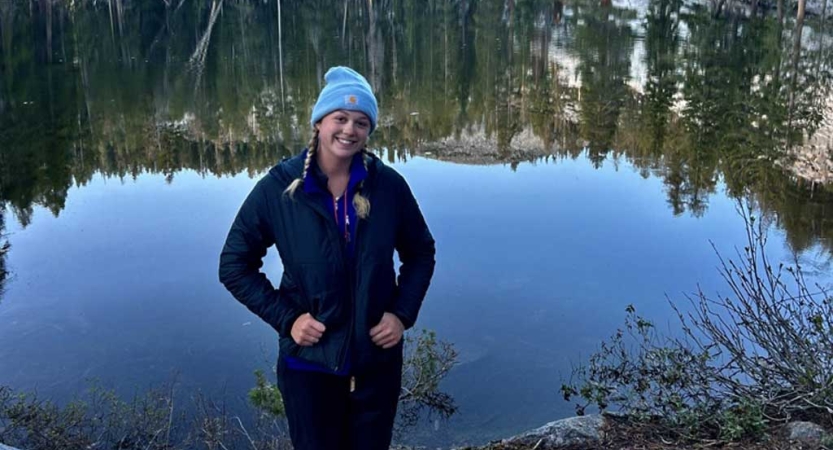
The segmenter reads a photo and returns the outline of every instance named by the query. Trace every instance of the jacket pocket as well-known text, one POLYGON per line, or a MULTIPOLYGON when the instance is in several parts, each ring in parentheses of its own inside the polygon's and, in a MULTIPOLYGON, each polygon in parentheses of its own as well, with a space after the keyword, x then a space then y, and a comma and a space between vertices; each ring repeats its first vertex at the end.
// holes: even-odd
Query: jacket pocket
POLYGON ((345 341, 346 337, 344 330, 328 330, 320 342, 311 346, 299 346, 291 336, 279 338, 279 358, 289 356, 330 369, 335 369, 339 361, 340 351, 345 341))
POLYGON ((291 336, 279 338, 279 348, 281 357, 286 356, 297 358, 324 366, 329 364, 324 351, 325 344, 323 340, 317 344, 310 346, 302 346, 297 344, 291 336))
POLYGON ((364 284, 360 287, 359 292, 367 292, 365 300, 367 319, 372 327, 380 320, 385 312, 391 312, 395 309, 398 292, 395 279, 395 274, 392 263, 383 262, 385 263, 374 263, 362 269, 363 279, 364 284))
POLYGON ((279 357, 283 357, 288 356, 297 357, 299 350, 301 347, 295 343, 294 339, 290 336, 281 336, 279 339, 279 357))
POLYGON ((305 309, 302 300, 301 300, 303 296, 299 286, 285 270, 281 279, 279 288, 282 298, 294 304, 294 306, 301 309, 305 309))
POLYGON ((292 274, 298 282, 302 296, 300 307, 303 311, 308 312, 326 325, 340 323, 348 319, 350 295, 344 273, 334 264, 326 262, 307 262, 297 264, 292 274))
POLYGON ((349 293, 332 289, 327 289, 311 296, 311 313, 315 319, 329 327, 345 323, 349 321, 349 293))

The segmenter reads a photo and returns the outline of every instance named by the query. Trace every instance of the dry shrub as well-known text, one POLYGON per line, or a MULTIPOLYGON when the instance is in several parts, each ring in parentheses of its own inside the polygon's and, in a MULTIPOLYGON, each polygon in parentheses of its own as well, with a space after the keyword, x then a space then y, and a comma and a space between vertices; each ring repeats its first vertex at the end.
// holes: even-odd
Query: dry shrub
POLYGON ((749 207, 738 208, 746 223, 748 244, 731 259, 725 259, 718 253, 721 274, 729 289, 729 295, 712 296, 698 289, 698 294, 687 297, 691 307, 686 313, 674 305, 681 331, 677 337, 659 334, 651 322, 638 315, 632 306, 628 307, 625 323, 585 364, 573 370, 574 382, 563 385, 562 392, 568 401, 577 396, 584 400, 575 407, 580 415, 590 405, 603 410, 615 407, 637 421, 656 424, 658 430, 678 438, 726 441, 764 437, 770 425, 797 419, 810 420, 830 426, 833 409, 833 301, 822 286, 809 284, 797 262, 790 265, 771 263, 766 252, 766 226, 754 218, 749 207))

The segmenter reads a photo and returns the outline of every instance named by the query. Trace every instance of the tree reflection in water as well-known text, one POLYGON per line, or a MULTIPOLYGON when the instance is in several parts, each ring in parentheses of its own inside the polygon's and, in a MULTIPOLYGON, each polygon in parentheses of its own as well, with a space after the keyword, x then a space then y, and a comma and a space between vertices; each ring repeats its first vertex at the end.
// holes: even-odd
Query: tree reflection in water
POLYGON ((4 203, 0 202, 0 300, 2 300, 2 295, 5 289, 5 284, 8 274, 6 266, 6 255, 11 247, 5 236, 5 214, 6 212, 4 203))
POLYGON ((676 0, 651 0, 643 13, 594 1, 565 5, 558 1, 516 0, 371 2, 346 0, 349 8, 335 8, 325 1, 285 1, 278 3, 234 0, 219 2, 120 0, 111 12, 106 2, 31 2, 31 8, 0 1, 0 198, 25 227, 31 222, 33 204, 61 213, 70 186, 84 186, 95 174, 128 179, 147 172, 164 174, 169 183, 184 169, 215 176, 261 171, 300 148, 310 135, 307 119, 324 71, 332 64, 347 64, 369 74, 386 114, 372 144, 394 160, 431 151, 432 157, 478 163, 588 157, 597 168, 613 157, 627 160, 644 175, 662 178, 672 214, 705 214, 711 196, 723 183, 731 197, 750 197, 785 230, 792 249, 801 251, 819 243, 833 251, 830 193, 823 189, 812 193, 774 164, 787 149, 802 145, 820 126, 830 84, 831 62, 824 38, 812 38, 794 50, 790 27, 781 28, 772 20, 731 16, 715 20, 708 10, 676 0))

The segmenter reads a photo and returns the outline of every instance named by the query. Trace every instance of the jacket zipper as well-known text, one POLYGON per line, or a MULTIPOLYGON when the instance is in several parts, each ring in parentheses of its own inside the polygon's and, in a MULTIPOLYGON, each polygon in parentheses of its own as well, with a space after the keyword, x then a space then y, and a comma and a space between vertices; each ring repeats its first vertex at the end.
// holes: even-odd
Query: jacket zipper
POLYGON ((338 249, 341 272, 348 275, 348 289, 350 292, 350 325, 348 329, 347 337, 344 342, 340 352, 340 356, 333 369, 337 373, 346 363, 347 352, 350 347, 353 331, 355 319, 354 292, 353 281, 348 267, 346 267, 344 249, 339 238, 336 224, 330 227, 330 238, 338 249), (335 229, 335 235, 332 233, 335 229))
MULTIPOLYGON (((342 194, 344 197, 344 209, 343 213, 345 218, 344 243, 338 236, 334 239, 334 243, 338 248, 340 264, 342 268, 342 272, 347 279, 347 289, 349 290, 350 324, 346 338, 339 352, 339 356, 333 371, 337 372, 346 365, 347 355, 349 351, 354 326, 355 316, 354 309, 354 285, 351 273, 351 268, 345 258, 345 254, 344 245, 349 244, 349 229, 350 225, 349 220, 349 210, 347 205, 349 188, 342 194)), ((333 205, 335 213, 335 223, 336 229, 338 228, 338 200, 333 196, 333 205)), ((338 234, 341 230, 336 230, 338 234)))
POLYGON ((351 276, 349 281, 350 299, 350 324, 348 330, 347 336, 340 352, 339 360, 337 362, 334 371, 338 372, 339 369, 345 365, 352 339, 353 329, 355 325, 355 302, 354 298, 352 277, 351 276))
MULTIPOLYGON (((328 231, 327 233, 331 242, 337 249, 339 260, 339 267, 342 273, 349 274, 348 268, 346 267, 343 248, 338 233, 337 225, 321 206, 308 196, 305 196, 305 202, 317 213, 324 219, 328 231)), ((354 290, 352 280, 350 280, 350 296, 351 320, 346 339, 341 350, 339 359, 331 368, 335 373, 344 366, 346 359, 346 352, 349 348, 352 337, 354 322, 354 290)))
MULTIPOLYGON (((346 363, 351 345, 353 332, 355 327, 356 303, 356 273, 358 270, 358 264, 354 263, 351 268, 347 263, 345 257, 345 251, 338 233, 337 225, 333 224, 330 228, 330 238, 334 243, 338 249, 340 264, 342 271, 347 277, 349 296, 350 320, 347 336, 341 348, 339 359, 333 369, 337 373, 346 363), (336 230, 334 236, 332 230, 336 230)), ((354 243, 354 248, 357 256, 359 249, 359 229, 361 226, 361 220, 357 220, 356 231, 353 237, 354 243)), ((354 259, 358 260, 358 256, 354 259)))
MULTIPOLYGON (((348 356, 348 352, 351 345, 353 330, 354 332, 356 317, 356 285, 358 277, 357 273, 359 269, 358 259, 359 245, 360 244, 359 237, 362 234, 358 232, 362 225, 362 221, 357 219, 356 231, 353 237, 354 243, 355 261, 353 261, 353 267, 347 267, 345 271, 348 275, 348 286, 350 301, 350 324, 347 339, 341 353, 339 364, 343 367, 348 356)), ((344 264, 343 248, 341 249, 342 257, 342 264, 344 264)), ((338 371, 338 365, 335 370, 338 371)))
MULTIPOLYGON (((343 344, 340 357, 332 369, 336 372, 345 365, 349 350, 355 325, 356 303, 355 295, 357 275, 359 266, 356 262, 352 268, 346 267, 344 249, 339 238, 338 233, 337 224, 330 220, 328 216, 320 205, 316 204, 314 200, 307 197, 306 202, 330 224, 328 227, 330 239, 335 245, 338 250, 340 262, 339 263, 343 273, 348 274, 350 305, 350 324, 348 331, 347 338, 343 344)), ((355 236, 353 236, 356 261, 358 261, 358 255, 360 251, 360 243, 359 238, 362 234, 358 232, 362 226, 363 220, 357 219, 355 236)), ((366 184, 366 188, 370 185, 366 184)), ((365 192, 369 192, 368 188, 365 192)))

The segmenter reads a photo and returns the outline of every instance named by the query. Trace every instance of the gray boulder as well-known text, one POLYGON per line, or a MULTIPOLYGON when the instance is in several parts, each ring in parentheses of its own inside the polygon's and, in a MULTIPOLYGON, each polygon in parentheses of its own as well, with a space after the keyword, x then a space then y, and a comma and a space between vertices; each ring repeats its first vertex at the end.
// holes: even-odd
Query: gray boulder
POLYGON ((822 427, 812 422, 797 421, 786 424, 786 428, 788 437, 791 441, 809 445, 818 445, 827 434, 822 427))
POLYGON ((805 10, 807 15, 821 16, 823 12, 828 18, 833 14, 833 3, 829 2, 828 3, 825 10, 824 4, 824 0, 807 0, 805 4, 805 10))
POLYGON ((538 445, 537 449, 554 449, 568 445, 593 443, 601 441, 604 437, 602 429, 605 424, 605 419, 600 415, 586 415, 588 416, 573 417, 552 422, 541 427, 503 441, 508 444, 538 445))

